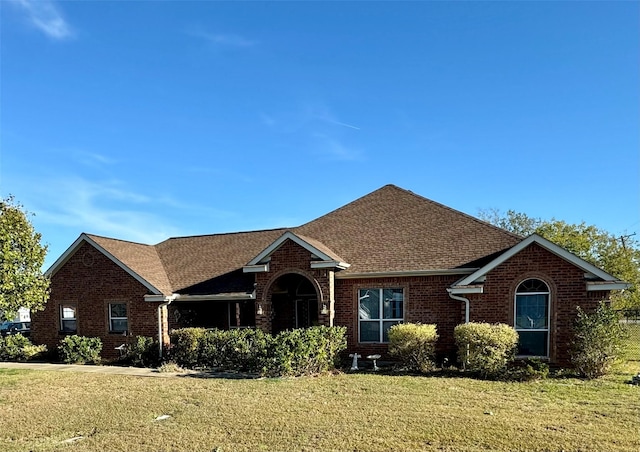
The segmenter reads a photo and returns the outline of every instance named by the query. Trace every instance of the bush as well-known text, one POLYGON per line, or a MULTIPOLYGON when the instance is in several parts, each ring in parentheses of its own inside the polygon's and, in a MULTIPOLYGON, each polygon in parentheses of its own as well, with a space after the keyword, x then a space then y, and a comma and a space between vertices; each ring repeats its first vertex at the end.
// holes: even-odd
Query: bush
POLYGON ((292 376, 311 375, 333 370, 339 364, 339 355, 346 347, 346 327, 338 327, 314 326, 310 328, 289 330, 281 332, 270 341, 267 359, 264 372, 270 375, 292 376))
POLYGON ((571 345, 571 361, 580 375, 590 379, 596 378, 607 374, 613 365, 622 355, 624 351, 624 342, 626 335, 626 331, 619 321, 617 314, 607 303, 601 302, 596 310, 592 314, 587 314, 579 306, 574 327, 574 338, 571 345))
POLYGON ((506 376, 508 380, 517 381, 530 381, 546 379, 549 374, 549 367, 547 363, 539 359, 534 358, 531 358, 520 361, 516 361, 513 366, 509 370, 506 376))
POLYGON ((171 335, 172 347, 172 359, 179 365, 186 368, 205 367, 227 370, 253 372, 269 375, 308 375, 322 372, 335 368, 339 359, 339 355, 346 347, 346 329, 339 327, 317 327, 284 331, 274 337, 258 329, 208 330, 197 328, 187 328, 173 331, 171 335))
POLYGON ((26 361, 34 358, 46 352, 48 348, 44 345, 33 345, 29 339, 19 334, 6 336, 5 338, 0 337, 0 361, 26 361))
POLYGON ((504 324, 472 323, 457 325, 454 331, 455 340, 458 350, 458 358, 468 370, 479 373, 484 378, 495 378, 502 372, 506 370, 507 364, 514 358, 518 339, 518 335, 514 328, 504 324))
POLYGON ((64 337, 60 342, 58 349, 59 357, 64 362, 69 364, 100 363, 100 353, 102 349, 102 343, 99 337, 88 337, 73 335, 64 337))
POLYGON ((403 367, 411 371, 426 372, 433 370, 435 366, 434 362, 435 344, 438 338, 436 330, 436 325, 430 324, 424 324, 405 323, 392 326, 389 330, 389 354, 399 359, 403 367))
POLYGON ((128 344, 126 353, 122 360, 129 362, 131 365, 141 367, 156 367, 160 362, 159 355, 158 342, 150 337, 136 336, 130 344, 128 344))

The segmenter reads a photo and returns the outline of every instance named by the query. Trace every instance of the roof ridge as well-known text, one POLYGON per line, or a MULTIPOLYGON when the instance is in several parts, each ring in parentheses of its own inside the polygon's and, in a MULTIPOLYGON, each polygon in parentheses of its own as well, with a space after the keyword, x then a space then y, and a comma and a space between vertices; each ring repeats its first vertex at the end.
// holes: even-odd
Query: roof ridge
POLYGON ((170 237, 153 246, 156 246, 162 244, 171 240, 176 240, 193 238, 208 237, 215 237, 228 235, 229 236, 234 235, 255 233, 277 231, 281 230, 284 231, 293 230, 298 227, 281 227, 279 228, 275 228, 252 230, 227 232, 207 234, 199 234, 182 236, 178 236, 170 237))
POLYGON ((91 238, 96 238, 109 240, 114 241, 131 244, 144 246, 155 247, 155 244, 150 244, 128 240, 105 236, 83 232, 81 235, 84 235, 91 238))

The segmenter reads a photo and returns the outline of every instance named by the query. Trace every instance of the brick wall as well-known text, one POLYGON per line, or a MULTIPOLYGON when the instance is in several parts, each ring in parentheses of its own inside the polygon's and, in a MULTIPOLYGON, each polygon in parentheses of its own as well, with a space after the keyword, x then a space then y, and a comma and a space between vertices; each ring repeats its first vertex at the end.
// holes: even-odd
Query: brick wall
POLYGON ((518 285, 526 279, 535 278, 544 281, 550 289, 550 339, 549 350, 551 362, 564 366, 569 364, 568 346, 572 338, 572 327, 578 305, 588 311, 595 309, 598 301, 608 297, 608 292, 587 292, 584 271, 534 243, 500 265, 487 274, 483 294, 470 295, 470 320, 476 322, 504 323, 514 326, 514 313, 515 293, 518 285))
POLYGON ((44 311, 32 313, 32 338, 35 343, 46 344, 49 350, 54 350, 64 335, 60 330, 60 305, 68 303, 76 306, 77 334, 82 336, 101 337, 103 344, 102 358, 109 359, 116 358, 119 352, 113 348, 127 341, 130 337, 139 335, 144 336, 157 337, 157 303, 144 302, 144 295, 149 292, 144 286, 104 255, 85 242, 56 273, 51 279, 51 295, 44 311), (108 303, 127 303, 128 338, 121 333, 109 333, 108 303))

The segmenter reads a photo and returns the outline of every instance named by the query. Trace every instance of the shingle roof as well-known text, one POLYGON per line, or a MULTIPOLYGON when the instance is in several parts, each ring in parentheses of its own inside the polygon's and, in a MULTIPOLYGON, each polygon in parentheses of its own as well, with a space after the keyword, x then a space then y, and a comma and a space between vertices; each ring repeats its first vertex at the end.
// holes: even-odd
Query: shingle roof
POLYGON ((472 265, 486 257, 500 252, 517 244, 522 238, 470 216, 393 185, 387 185, 336 210, 296 228, 172 238, 153 246, 96 236, 88 236, 143 278, 166 294, 194 286, 209 286, 209 282, 217 278, 229 285, 239 270, 288 230, 294 233, 325 253, 351 265, 344 273, 368 273, 398 271, 440 270, 472 265))
POLYGON ((507 249, 519 242, 522 238, 463 213, 393 185, 387 185, 334 211, 295 229, 294 233, 316 238, 352 265, 344 273, 361 273, 395 271, 450 269, 467 265, 488 255, 507 249))

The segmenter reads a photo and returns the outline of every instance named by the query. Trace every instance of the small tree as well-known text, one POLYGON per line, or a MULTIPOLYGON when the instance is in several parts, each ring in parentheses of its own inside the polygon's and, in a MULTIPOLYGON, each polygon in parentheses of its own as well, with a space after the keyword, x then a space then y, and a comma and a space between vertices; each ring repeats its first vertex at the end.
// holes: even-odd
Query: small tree
POLYGON ((0 318, 9 319, 15 316, 19 308, 23 307, 32 310, 42 310, 49 296, 49 279, 43 274, 41 269, 46 255, 47 247, 40 244, 41 235, 35 231, 21 205, 14 203, 13 196, 0 201, 0 318))
POLYGON ((579 306, 574 328, 574 338, 571 349, 571 359, 577 371, 586 378, 593 379, 607 374, 613 365, 621 356, 624 350, 624 341, 626 334, 624 327, 620 324, 617 314, 608 303, 601 302, 596 310, 590 314, 584 312, 579 306))

